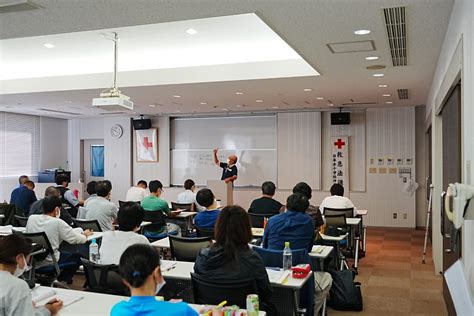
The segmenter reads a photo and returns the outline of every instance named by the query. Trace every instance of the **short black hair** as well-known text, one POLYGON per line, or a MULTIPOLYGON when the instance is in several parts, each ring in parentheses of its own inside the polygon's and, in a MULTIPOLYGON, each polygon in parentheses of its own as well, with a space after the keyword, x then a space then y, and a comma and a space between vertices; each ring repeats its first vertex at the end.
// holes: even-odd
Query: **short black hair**
POLYGON ((104 180, 102 181, 106 183, 105 184, 109 187, 109 191, 113 190, 112 189, 112 184, 110 180, 104 180))
POLYGON ((26 175, 21 175, 19 178, 19 184, 22 185, 27 181, 29 180, 29 177, 26 175))
POLYGON ((312 189, 307 183, 303 182, 298 182, 294 187, 292 192, 295 193, 299 193, 304 195, 308 200, 311 199, 312 195, 312 189))
POLYGON ((186 181, 185 179, 184 186, 185 190, 191 190, 191 189, 195 184, 195 182, 191 179, 187 179, 186 181))
POLYGON ((344 196, 344 188, 341 184, 337 183, 336 183, 331 186, 330 192, 332 196, 336 195, 337 196, 344 196))
POLYGON ((32 187, 34 190, 35 186, 35 183, 33 181, 29 180, 27 180, 24 184, 24 186, 28 187, 32 187))
POLYGON ((107 197, 109 194, 111 190, 110 186, 109 185, 106 181, 98 181, 96 184, 95 189, 98 196, 103 197, 107 197))
POLYGON ((62 205, 61 200, 58 196, 48 196, 44 197, 42 206, 43 208, 43 213, 46 214, 50 213, 55 210, 56 206, 57 207, 61 208, 62 205))
POLYGON ((294 193, 287 198, 287 204, 286 206, 288 210, 300 212, 304 212, 308 209, 309 205, 309 201, 307 197, 304 195, 300 193, 294 193))
POLYGON ((124 202, 120 207, 117 217, 118 222, 120 231, 132 231, 136 228, 140 226, 144 218, 144 210, 139 203, 135 202, 124 202))
POLYGON ((134 288, 138 288, 144 285, 146 280, 160 264, 160 259, 159 254, 155 248, 149 245, 139 244, 134 244, 127 248, 120 257, 119 266, 119 271, 121 276, 125 280, 134 288))
POLYGON ((262 185, 261 190, 262 188, 262 193, 265 195, 273 196, 275 194, 276 188, 275 184, 273 182, 269 181, 265 181, 262 185))
POLYGON ((68 179, 67 175, 63 174, 59 174, 56 178, 56 183, 57 185, 61 185, 65 182, 67 183, 69 182, 68 179))
POLYGON ((199 190, 196 195, 196 202, 200 205, 207 208, 207 207, 211 206, 214 202, 214 199, 215 197, 213 193, 210 189, 206 188, 202 188, 204 189, 199 190))
POLYGON ((146 189, 148 186, 147 182, 144 180, 139 180, 137 184, 137 186, 142 184, 143 185, 144 185, 146 189))
POLYGON ((6 264, 11 265, 16 264, 16 256, 22 253, 25 257, 30 254, 32 250, 32 245, 21 235, 15 233, 4 237, 0 237, 0 264, 6 264))
POLYGON ((162 183, 158 180, 151 180, 149 184, 149 190, 151 193, 155 193, 159 190, 157 189, 162 189, 163 187, 162 183))
POLYGON ((96 186, 97 182, 95 181, 91 181, 87 183, 87 185, 86 190, 89 195, 97 194, 96 193, 96 186))

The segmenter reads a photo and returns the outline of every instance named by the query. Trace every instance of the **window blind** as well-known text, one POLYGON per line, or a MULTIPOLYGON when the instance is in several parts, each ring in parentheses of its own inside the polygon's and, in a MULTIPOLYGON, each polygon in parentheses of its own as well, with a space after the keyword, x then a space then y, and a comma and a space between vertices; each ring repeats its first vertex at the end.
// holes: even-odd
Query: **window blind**
POLYGON ((0 177, 16 177, 23 174, 30 176, 36 176, 39 168, 39 159, 40 153, 39 149, 40 135, 40 118, 35 116, 8 113, 0 112, 0 177))

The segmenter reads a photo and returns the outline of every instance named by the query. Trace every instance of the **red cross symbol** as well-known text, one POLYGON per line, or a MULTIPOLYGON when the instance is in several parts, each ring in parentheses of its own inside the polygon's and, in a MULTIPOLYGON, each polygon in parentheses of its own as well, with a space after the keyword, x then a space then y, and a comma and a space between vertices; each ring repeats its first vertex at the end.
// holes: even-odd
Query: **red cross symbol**
POLYGON ((338 149, 341 149, 345 144, 344 140, 343 142, 342 139, 338 139, 336 143, 335 141, 334 145, 338 147, 338 149))
POLYGON ((153 147, 153 142, 149 142, 148 137, 144 137, 143 143, 145 147, 147 150, 153 147))

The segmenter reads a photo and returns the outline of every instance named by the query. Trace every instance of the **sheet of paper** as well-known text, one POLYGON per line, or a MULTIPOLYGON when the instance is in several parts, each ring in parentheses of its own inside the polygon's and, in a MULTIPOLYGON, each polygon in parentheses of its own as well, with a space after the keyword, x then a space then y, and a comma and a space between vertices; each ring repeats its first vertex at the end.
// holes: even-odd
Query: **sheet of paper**
POLYGON ((281 284, 289 277, 290 273, 290 271, 277 270, 271 269, 267 269, 267 273, 269 277, 269 279, 271 283, 277 283, 281 284))
POLYGON ((462 262, 458 259, 451 267, 446 270, 445 275, 446 282, 450 292, 456 311, 456 315, 474 315, 474 305, 472 295, 463 271, 463 266, 462 262))
POLYGON ((51 288, 38 287, 32 290, 32 300, 36 307, 43 306, 53 299, 63 300, 63 305, 66 306, 70 305, 84 298, 83 296, 71 291, 71 293, 64 293, 66 292, 57 293, 51 288))

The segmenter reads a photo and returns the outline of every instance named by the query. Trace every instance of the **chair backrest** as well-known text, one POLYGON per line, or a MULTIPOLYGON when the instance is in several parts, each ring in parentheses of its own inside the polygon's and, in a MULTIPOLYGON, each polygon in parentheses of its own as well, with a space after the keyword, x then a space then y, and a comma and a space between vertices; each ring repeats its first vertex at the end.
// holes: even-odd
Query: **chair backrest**
POLYGON ((22 227, 26 227, 28 219, 28 217, 18 216, 20 215, 14 215, 15 220, 16 224, 16 226, 22 227))
POLYGON ((257 214, 249 212, 248 211, 249 218, 250 216, 251 225, 252 227, 257 228, 263 228, 264 226, 264 222, 265 218, 269 218, 276 214, 257 214))
POLYGON ((216 305, 225 300, 227 301, 228 305, 236 305, 242 307, 246 307, 246 298, 248 294, 259 294, 255 279, 247 279, 235 281, 228 281, 224 282, 212 281, 195 273, 191 273, 191 284, 195 304, 203 304, 216 305))
POLYGON ((196 259, 201 249, 208 247, 212 241, 212 237, 205 237, 191 238, 181 237, 170 235, 169 236, 171 254, 176 260, 181 261, 195 262, 196 259))
POLYGON ((183 203, 171 202, 172 208, 172 210, 177 210, 179 209, 189 211, 193 211, 194 207, 193 203, 183 203))
POLYGON ((157 231, 161 230, 164 226, 166 226, 165 216, 162 211, 159 210, 155 211, 146 211, 145 209, 144 216, 144 220, 142 221, 147 221, 153 223, 142 228, 142 230, 144 234, 148 231, 157 231))
MULTIPOLYGON (((253 246, 253 250, 258 254, 259 254, 263 261, 266 267, 277 267, 282 268, 283 264, 283 250, 276 250, 258 247, 259 246, 253 246)), ((293 266, 299 264, 311 264, 311 260, 308 253, 307 249, 292 249, 292 262, 293 266)))
POLYGON ((214 238, 214 230, 212 229, 204 228, 196 226, 196 233, 197 237, 207 237, 214 238))
POLYGON ((101 293, 121 295, 130 295, 130 291, 123 283, 121 278, 119 274, 119 267, 114 264, 103 265, 105 264, 97 264, 86 259, 80 258, 83 264, 88 286, 88 290, 92 292, 101 293))
POLYGON ((324 215, 338 215, 343 214, 347 217, 345 218, 353 218, 354 210, 354 208, 342 208, 340 209, 324 207, 324 215))
POLYGON ((77 217, 75 218, 79 219, 84 220, 86 219, 86 215, 88 211, 85 207, 79 206, 81 207, 78 207, 77 217))
POLYGON ((121 207, 122 207, 124 203, 127 203, 124 201, 119 200, 118 203, 120 208, 121 207))
POLYGON ((54 251, 48 238, 45 232, 38 232, 36 233, 21 233, 25 238, 26 239, 32 243, 34 243, 42 246, 45 250, 45 252, 35 256, 35 260, 38 261, 43 261, 49 254, 52 259, 54 267, 55 266, 56 273, 57 277, 60 273, 60 269, 55 256, 54 251))
POLYGON ((83 229, 84 230, 92 230, 96 232, 101 232, 102 230, 98 221, 99 220, 87 220, 77 219, 73 219, 74 225, 83 229))
POLYGON ((344 214, 339 214, 337 215, 325 215, 324 217, 325 219, 326 227, 332 226, 337 227, 343 227, 343 228, 347 226, 346 219, 346 215, 344 214))

